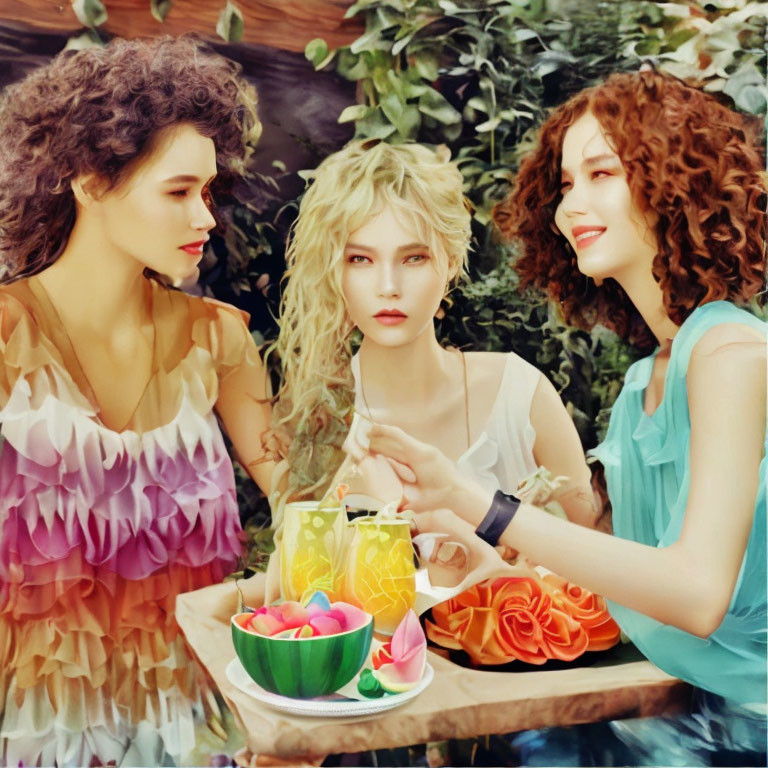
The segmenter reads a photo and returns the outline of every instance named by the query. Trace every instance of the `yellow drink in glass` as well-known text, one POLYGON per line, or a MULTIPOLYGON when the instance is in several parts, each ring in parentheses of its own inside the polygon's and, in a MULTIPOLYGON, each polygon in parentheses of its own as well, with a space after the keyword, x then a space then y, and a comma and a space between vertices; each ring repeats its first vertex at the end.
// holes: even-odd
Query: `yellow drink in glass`
POLYGON ((391 635, 415 601, 415 569, 409 522, 404 520, 387 520, 380 522, 370 518, 355 520, 355 532, 348 559, 347 572, 345 583, 345 600, 374 615, 374 630, 383 634, 391 635))
POLYGON ((284 516, 284 525, 280 553, 280 575, 282 599, 300 601, 317 590, 325 592, 331 601, 341 600, 345 567, 347 515, 344 506, 318 509, 319 502, 291 502, 286 505, 284 516))

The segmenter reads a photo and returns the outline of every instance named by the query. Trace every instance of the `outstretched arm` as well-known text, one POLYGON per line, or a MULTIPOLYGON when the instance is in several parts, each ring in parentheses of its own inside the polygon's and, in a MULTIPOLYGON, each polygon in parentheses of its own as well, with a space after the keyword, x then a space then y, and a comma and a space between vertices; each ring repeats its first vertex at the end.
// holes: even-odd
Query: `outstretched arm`
MULTIPOLYGON (((690 464, 691 486, 680 539, 668 547, 656 548, 621 539, 557 519, 532 506, 522 505, 500 540, 571 581, 658 620, 700 636, 709 636, 719 625, 730 601, 751 529, 765 435, 766 353, 764 342, 745 342, 693 353, 688 372, 689 407, 691 420, 690 464)), ((464 478, 437 449, 419 443, 395 428, 377 425, 370 431, 371 450, 389 456, 409 467, 416 481, 406 485, 409 505, 418 510, 447 506, 476 527, 488 510, 492 495, 464 478)))

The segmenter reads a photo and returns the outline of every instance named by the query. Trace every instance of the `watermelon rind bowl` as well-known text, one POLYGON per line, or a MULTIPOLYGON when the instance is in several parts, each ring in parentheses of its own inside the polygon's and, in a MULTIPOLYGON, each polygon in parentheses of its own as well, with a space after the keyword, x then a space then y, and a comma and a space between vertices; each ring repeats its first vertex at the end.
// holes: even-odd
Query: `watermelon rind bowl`
POLYGON ((232 638, 236 653, 246 671, 257 684, 267 691, 291 698, 306 699, 328 695, 348 683, 360 670, 368 656, 373 634, 373 616, 369 614, 367 622, 358 627, 339 634, 302 638, 283 638, 264 636, 243 628, 236 620, 243 614, 235 614, 231 620, 232 638))

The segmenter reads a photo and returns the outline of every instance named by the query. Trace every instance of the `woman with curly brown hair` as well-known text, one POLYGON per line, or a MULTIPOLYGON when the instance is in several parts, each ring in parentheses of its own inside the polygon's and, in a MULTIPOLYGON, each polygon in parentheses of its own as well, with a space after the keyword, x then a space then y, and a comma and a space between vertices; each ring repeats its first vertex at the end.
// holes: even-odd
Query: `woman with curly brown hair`
POLYGON ((613 409, 606 439, 595 452, 605 466, 615 537, 570 524, 497 492, 495 497, 462 477, 442 454, 393 428, 377 426, 371 431, 371 448, 410 467, 410 504, 418 509, 448 506, 474 525, 486 539, 511 546, 564 577, 610 599, 612 614, 637 646, 659 667, 698 686, 697 714, 685 719, 611 724, 629 748, 629 764, 765 764, 766 641, 766 324, 741 307, 764 291, 766 262, 766 181, 757 125, 684 82, 650 72, 618 75, 575 96, 551 114, 542 128, 538 147, 522 164, 511 197, 497 208, 496 218, 503 233, 523 246, 517 266, 525 284, 536 285, 562 306, 565 318, 586 328, 600 322, 640 345, 656 342, 655 352, 631 367, 613 409))
POLYGON ((234 307, 171 290, 157 275, 175 283, 193 274, 215 221, 211 211, 211 189, 241 169, 259 127, 253 95, 233 64, 188 40, 116 41, 104 48, 64 53, 5 92, 0 103, 0 249, 4 277, 0 292, 0 762, 4 765, 163 765, 193 748, 195 717, 216 703, 174 620, 175 595, 216 582, 232 570, 241 549, 233 470, 217 420, 218 414, 240 457, 266 491, 272 467, 262 462, 261 431, 268 424, 263 367, 244 320, 234 307))

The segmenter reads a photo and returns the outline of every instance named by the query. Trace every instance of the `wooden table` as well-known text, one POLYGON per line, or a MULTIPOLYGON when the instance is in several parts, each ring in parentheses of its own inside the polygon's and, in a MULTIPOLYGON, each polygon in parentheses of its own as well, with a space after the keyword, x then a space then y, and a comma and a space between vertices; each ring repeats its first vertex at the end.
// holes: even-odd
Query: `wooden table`
MULTIPOLYGON (((267 754, 281 757, 310 756, 388 748, 451 738, 463 738, 558 725, 562 726, 613 719, 676 714, 689 708, 691 687, 644 661, 596 667, 577 667, 550 671, 545 668, 513 673, 469 670, 430 652, 427 659, 435 671, 435 679, 421 695, 397 709, 364 718, 322 718, 293 716, 273 710, 239 690, 226 677, 225 669, 235 655, 230 636, 229 617, 234 611, 234 585, 229 583, 178 596, 177 620, 195 652, 214 680, 246 735, 247 747, 255 754, 267 754)), ((264 576, 255 576, 248 584, 251 600, 255 590, 263 590, 264 576)))

